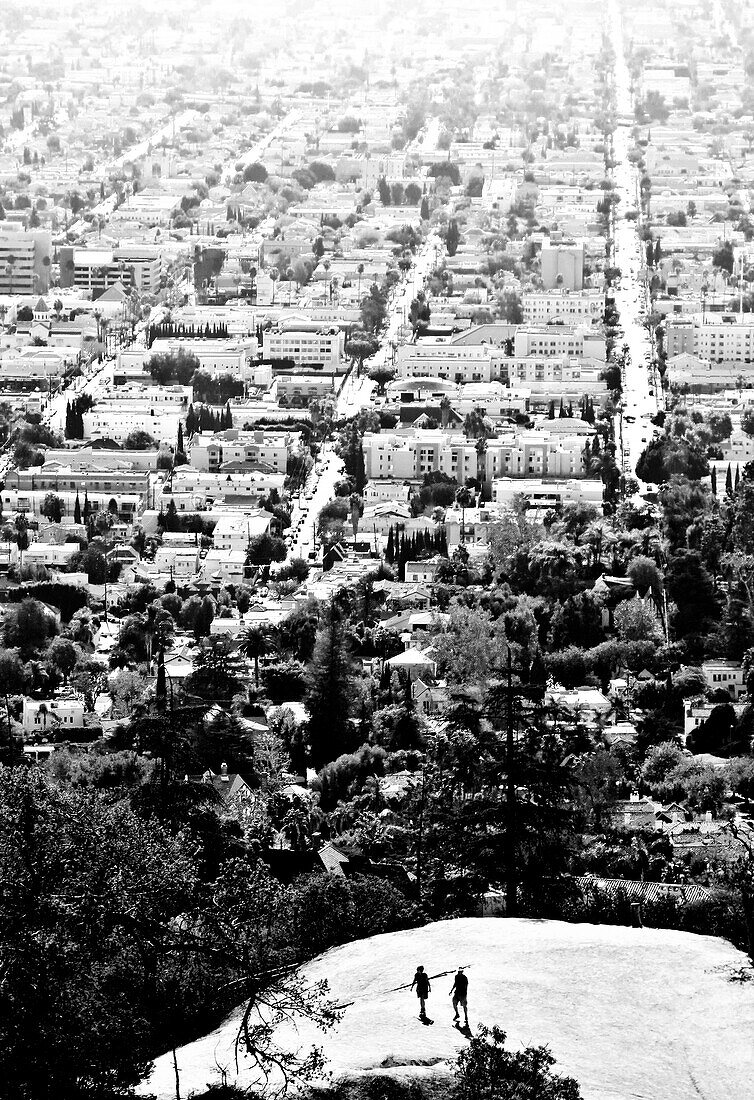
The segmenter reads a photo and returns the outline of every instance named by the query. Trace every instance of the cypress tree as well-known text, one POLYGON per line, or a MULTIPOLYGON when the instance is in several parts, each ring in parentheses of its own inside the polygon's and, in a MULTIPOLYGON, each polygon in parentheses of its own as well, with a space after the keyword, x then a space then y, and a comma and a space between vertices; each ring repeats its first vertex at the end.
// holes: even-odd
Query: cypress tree
POLYGON ((715 464, 711 464, 711 488, 713 496, 716 497, 717 495, 717 474, 715 464))
POLYGON ((725 494, 729 497, 733 495, 733 487, 731 466, 729 462, 727 469, 725 484, 725 494))
POLYGON ((385 559, 387 563, 392 565, 395 557, 394 544, 394 536, 393 527, 392 524, 389 530, 387 542, 385 550, 385 559))
POLYGON ((79 525, 82 521, 82 516, 79 495, 77 490, 74 507, 74 522, 79 525))
POLYGON ((740 466, 737 464, 734 483, 734 491, 737 492, 739 487, 740 481, 740 466))
POLYGON ((179 421, 178 425, 176 449, 177 453, 183 453, 184 449, 184 443, 182 423, 179 421))
POLYGON ((347 620, 336 600, 331 600, 321 615, 308 677, 307 708, 310 716, 308 729, 313 767, 319 769, 332 760, 354 748, 354 737, 350 723, 350 703, 353 696, 353 658, 348 635, 347 620))

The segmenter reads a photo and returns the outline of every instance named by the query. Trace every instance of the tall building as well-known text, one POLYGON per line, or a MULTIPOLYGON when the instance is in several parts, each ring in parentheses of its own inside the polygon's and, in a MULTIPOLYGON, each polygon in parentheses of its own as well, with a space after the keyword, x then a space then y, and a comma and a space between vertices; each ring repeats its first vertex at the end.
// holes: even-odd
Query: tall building
POLYGON ((60 249, 60 284, 64 287, 75 287, 98 296, 119 281, 127 288, 133 287, 141 293, 154 294, 159 290, 162 271, 162 252, 159 247, 151 245, 125 245, 112 249, 80 249, 67 246, 60 249))
POLYGON ((541 273, 544 289, 551 290, 560 287, 571 291, 583 289, 584 257, 584 246, 580 243, 571 242, 569 243, 553 243, 543 245, 541 252, 541 273))
POLYGON ((8 227, 0 227, 0 294, 45 294, 50 288, 51 240, 50 233, 43 230, 25 230, 8 227))

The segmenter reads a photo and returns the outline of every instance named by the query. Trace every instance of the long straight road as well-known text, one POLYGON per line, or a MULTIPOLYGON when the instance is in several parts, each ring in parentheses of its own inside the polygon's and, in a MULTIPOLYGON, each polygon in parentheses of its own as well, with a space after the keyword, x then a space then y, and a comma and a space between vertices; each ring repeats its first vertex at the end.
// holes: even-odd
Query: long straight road
POLYGON ((638 169, 627 156, 633 143, 633 99, 629 72, 624 53, 625 48, 621 10, 618 0, 610 0, 608 12, 608 26, 615 57, 614 80, 618 121, 613 136, 613 183, 620 200, 615 214, 614 245, 615 265, 623 272, 615 291, 615 299, 623 332, 617 343, 629 349, 624 379, 625 408, 622 423, 623 456, 633 469, 653 430, 650 420, 661 405, 661 394, 652 385, 652 349, 649 335, 643 323, 648 311, 648 291, 641 277, 643 263, 642 246, 638 231, 641 224, 638 169), (639 210, 639 220, 627 220, 625 216, 629 210, 639 210))

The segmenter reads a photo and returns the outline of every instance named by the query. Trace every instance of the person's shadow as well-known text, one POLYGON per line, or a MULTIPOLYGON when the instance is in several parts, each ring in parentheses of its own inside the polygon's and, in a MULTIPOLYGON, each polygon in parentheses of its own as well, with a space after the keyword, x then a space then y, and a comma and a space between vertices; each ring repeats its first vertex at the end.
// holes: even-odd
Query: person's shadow
POLYGON ((468 1023, 461 1025, 460 1022, 455 1022, 454 1025, 456 1029, 460 1032, 466 1037, 470 1039, 472 1037, 472 1033, 468 1023))

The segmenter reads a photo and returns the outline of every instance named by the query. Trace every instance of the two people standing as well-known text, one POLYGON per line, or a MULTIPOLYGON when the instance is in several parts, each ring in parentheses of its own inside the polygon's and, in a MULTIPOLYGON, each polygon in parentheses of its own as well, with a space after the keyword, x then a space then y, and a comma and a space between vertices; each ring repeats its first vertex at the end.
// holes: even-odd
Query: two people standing
MULTIPOLYGON (((454 1011, 454 1021, 459 1021, 459 1006, 463 1008, 464 1016, 464 1026, 468 1028, 467 996, 468 990, 468 978, 460 967, 454 977, 454 981, 449 995, 453 998, 452 1002, 454 1011)), ((431 982, 422 965, 418 966, 410 988, 416 988, 416 995, 420 1002, 420 1012, 419 1019, 423 1022, 427 1020, 426 1009, 426 1001, 431 991, 431 982)))

